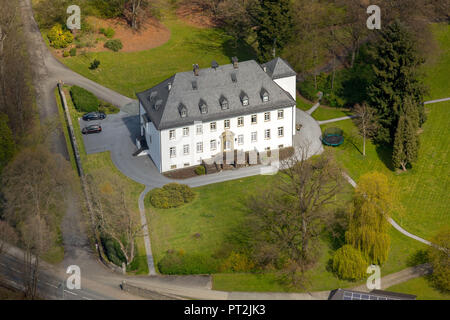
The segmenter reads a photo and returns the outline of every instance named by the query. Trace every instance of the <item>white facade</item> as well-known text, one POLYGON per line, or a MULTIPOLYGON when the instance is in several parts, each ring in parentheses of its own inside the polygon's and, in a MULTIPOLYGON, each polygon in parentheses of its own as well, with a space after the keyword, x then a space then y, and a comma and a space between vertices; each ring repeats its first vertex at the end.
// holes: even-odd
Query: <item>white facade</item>
MULTIPOLYGON (((203 160, 207 160, 224 151, 233 150, 249 151, 254 150, 259 151, 272 150, 292 146, 293 136, 295 132, 295 107, 287 107, 287 108, 223 119, 206 123, 198 122, 192 125, 185 126, 158 131, 150 121, 145 124, 145 136, 148 144, 150 157, 161 172, 173 170, 200 164, 203 160), (256 116, 256 123, 252 123, 252 119, 256 116), (229 121, 229 128, 224 127, 229 121)), ((141 104, 141 114, 146 113, 141 104)))

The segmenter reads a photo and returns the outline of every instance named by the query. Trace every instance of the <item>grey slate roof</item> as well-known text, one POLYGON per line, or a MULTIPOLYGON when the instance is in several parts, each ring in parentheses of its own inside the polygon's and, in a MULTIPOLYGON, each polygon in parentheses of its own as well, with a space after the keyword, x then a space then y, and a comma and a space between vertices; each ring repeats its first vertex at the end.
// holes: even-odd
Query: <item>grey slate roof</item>
POLYGON ((137 94, 138 99, 142 104, 148 116, 158 130, 178 127, 191 124, 195 121, 202 121, 206 122, 259 112, 267 111, 285 107, 295 106, 295 100, 286 92, 275 83, 256 61, 250 60, 239 63, 238 69, 234 69, 232 64, 220 66, 215 70, 211 67, 199 70, 199 76, 195 76, 193 71, 178 73, 152 88, 137 94), (200 110, 200 100, 207 103, 207 113, 202 114, 200 110), (220 103, 222 97, 228 100, 228 109, 222 110, 220 103), (249 106, 242 106, 242 92, 249 98, 249 106), (180 104, 187 108, 187 116, 183 118, 180 115, 180 104), (263 102, 261 92, 269 92, 269 102, 263 102), (154 109, 155 102, 161 100, 160 108, 154 109), (232 81, 232 73, 236 75, 237 82, 232 81), (193 89, 193 80, 197 85, 197 89, 193 89), (170 82, 171 90, 167 89, 170 82))
POLYGON ((283 59, 279 57, 276 58, 266 63, 262 64, 263 67, 266 67, 266 71, 269 76, 273 79, 277 79, 285 77, 294 76, 296 75, 296 73, 292 67, 290 66, 288 62, 283 59))

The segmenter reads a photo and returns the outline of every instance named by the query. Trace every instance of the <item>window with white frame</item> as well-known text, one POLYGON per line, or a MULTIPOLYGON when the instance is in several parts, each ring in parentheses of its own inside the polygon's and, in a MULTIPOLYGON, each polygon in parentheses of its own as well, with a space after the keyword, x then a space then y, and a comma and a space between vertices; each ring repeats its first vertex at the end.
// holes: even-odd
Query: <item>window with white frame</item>
POLYGON ((216 150, 217 146, 217 144, 216 140, 211 140, 210 143, 210 150, 212 151, 216 150))
POLYGON ((278 110, 277 115, 278 115, 278 119, 283 119, 284 117, 284 110, 278 110))
POLYGON ((183 136, 187 137, 188 135, 189 137, 189 127, 185 127, 184 129, 183 127, 183 136))
POLYGON ((255 114, 251 116, 251 124, 256 124, 257 122, 257 115, 255 114))
POLYGON ((279 137, 283 137, 284 135, 284 127, 278 127, 278 135, 279 137))
POLYGON ((252 132, 251 135, 251 142, 256 142, 257 140, 257 132, 252 132))
POLYGON ((238 144, 240 145, 244 144, 244 135, 238 135, 238 144))
POLYGON ((200 123, 200 125, 196 125, 196 134, 198 135, 202 135, 203 131, 203 127, 200 123))
POLYGON ((196 147, 197 153, 202 153, 203 151, 203 142, 197 142, 196 147))
POLYGON ((224 120, 224 127, 225 129, 229 129, 230 127, 230 120, 228 119, 226 120, 224 120))
POLYGON ((265 138, 266 140, 271 138, 271 136, 270 129, 266 129, 265 132, 265 138))
POLYGON ((175 132, 177 131, 173 130, 170 130, 169 133, 169 139, 172 140, 176 138, 176 134, 175 132))
POLYGON ((177 167, 177 165, 171 165, 170 169, 171 168, 172 169, 176 169, 177 167))
POLYGON ((172 158, 176 157, 176 147, 170 147, 169 152, 170 150, 170 158, 172 158))
POLYGON ((264 120, 266 121, 270 121, 270 112, 265 112, 264 115, 264 120))
POLYGON ((243 126, 244 124, 244 117, 238 117, 237 121, 238 125, 239 126, 243 126))
POLYGON ((210 125, 210 130, 213 131, 211 132, 216 131, 217 127, 217 126, 216 122, 211 122, 210 125))
POLYGON ((183 153, 184 155, 188 155, 189 153, 189 145, 187 144, 188 145, 184 145, 183 148, 183 153))

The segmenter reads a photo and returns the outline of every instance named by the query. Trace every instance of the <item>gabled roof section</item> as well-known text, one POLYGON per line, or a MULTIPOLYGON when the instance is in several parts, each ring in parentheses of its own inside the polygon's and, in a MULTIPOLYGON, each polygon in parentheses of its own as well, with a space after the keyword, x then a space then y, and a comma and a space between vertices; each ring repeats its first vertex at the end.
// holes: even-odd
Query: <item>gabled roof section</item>
POLYGON ((183 72, 178 73, 150 89, 136 94, 151 121, 158 130, 174 128, 192 124, 196 121, 209 122, 243 115, 295 106, 295 100, 275 83, 271 77, 266 73, 255 60, 240 62, 238 68, 234 69, 233 64, 221 65, 214 69, 210 67, 198 70, 198 76, 195 76, 193 71, 183 72), (155 110, 150 98, 152 92, 158 93, 153 95, 153 99, 162 100, 161 107, 155 110), (243 109, 240 93, 244 91, 251 103, 243 109), (262 103, 261 94, 261 88, 265 89, 270 97, 270 101, 262 103), (181 118, 179 108, 180 104, 187 108, 187 117, 181 118), (228 109, 222 109, 220 103, 222 96, 228 100, 228 109), (199 103, 202 99, 207 106, 207 113, 202 113, 199 103), (233 83, 229 77, 232 72, 236 73, 238 81, 233 83), (193 89, 192 83, 195 79, 198 89, 193 89), (168 91, 168 83, 171 83, 171 89, 168 91))
POLYGON ((294 76, 297 74, 293 68, 283 59, 279 57, 276 58, 266 63, 262 64, 263 67, 266 67, 266 72, 273 80, 286 77, 294 76))

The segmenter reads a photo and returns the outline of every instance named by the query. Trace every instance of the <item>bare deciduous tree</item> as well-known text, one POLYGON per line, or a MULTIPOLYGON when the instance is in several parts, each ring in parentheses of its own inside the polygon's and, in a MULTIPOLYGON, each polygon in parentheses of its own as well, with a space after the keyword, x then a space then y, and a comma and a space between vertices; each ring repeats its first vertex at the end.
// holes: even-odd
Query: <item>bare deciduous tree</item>
POLYGON ((355 121, 359 130, 359 134, 363 137, 363 155, 366 156, 366 138, 370 137, 374 134, 378 127, 378 123, 376 119, 376 110, 368 105, 366 102, 362 104, 356 104, 354 107, 354 112, 356 117, 355 121))
POLYGON ((113 239, 118 243, 128 265, 133 261, 135 254, 135 241, 137 237, 142 235, 142 226, 134 209, 126 186, 121 178, 107 170, 99 169, 87 178, 92 196, 93 207, 95 216, 95 222, 102 234, 113 239))
POLYGON ((264 198, 259 197, 251 197, 250 206, 253 217, 255 256, 260 265, 271 266, 285 273, 291 283, 300 284, 304 281, 304 272, 315 262, 318 236, 322 229, 324 221, 329 220, 333 215, 329 215, 329 205, 336 201, 335 197, 341 190, 343 183, 341 171, 331 155, 327 153, 312 159, 307 159, 310 154, 309 146, 296 150, 296 155, 282 162, 282 168, 277 185, 266 192, 264 198))
POLYGON ((4 252, 5 252, 9 245, 13 245, 17 243, 17 234, 15 230, 5 221, 0 221, 0 255, 4 252))

